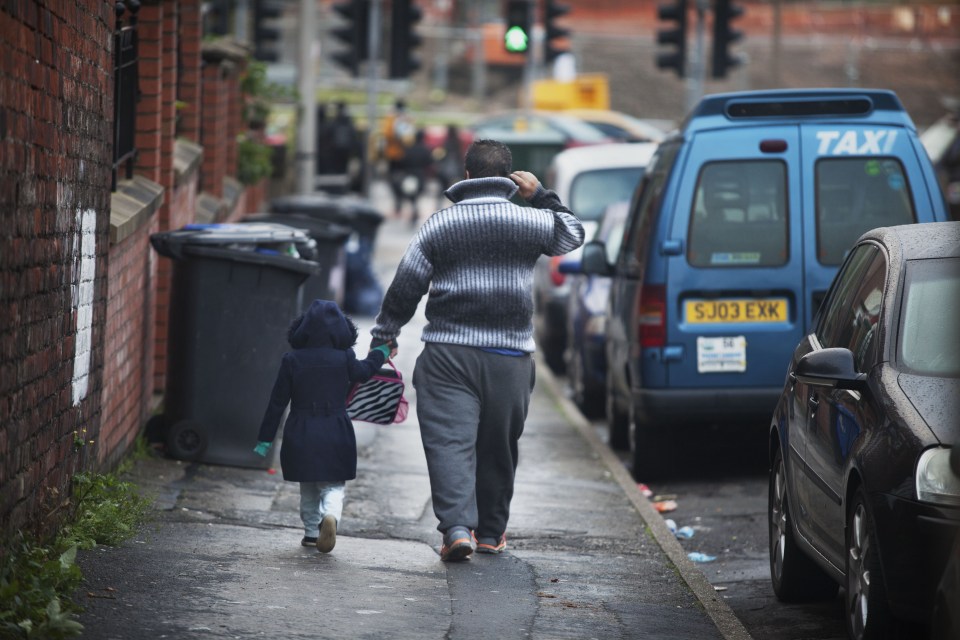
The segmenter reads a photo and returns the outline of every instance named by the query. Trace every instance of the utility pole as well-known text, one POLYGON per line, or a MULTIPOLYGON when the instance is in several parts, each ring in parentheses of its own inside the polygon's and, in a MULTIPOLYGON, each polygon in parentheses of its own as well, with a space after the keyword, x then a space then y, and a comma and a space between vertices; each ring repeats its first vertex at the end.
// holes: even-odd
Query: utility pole
POLYGON ((297 171, 297 192, 301 194, 311 194, 314 190, 316 167, 316 88, 314 47, 316 32, 316 0, 300 0, 299 25, 299 60, 298 73, 299 115, 297 145, 295 160, 297 171))
POLYGON ((695 0, 696 19, 695 36, 695 44, 690 61, 690 72, 687 81, 687 112, 689 112, 698 104, 704 93, 705 67, 704 63, 705 49, 705 15, 708 8, 709 0, 695 0))
POLYGON ((370 0, 370 8, 367 39, 367 123, 367 136, 364 153, 366 157, 363 165, 362 188, 363 193, 366 197, 370 196, 371 186, 376 158, 373 142, 376 138, 378 122, 376 104, 378 89, 380 27, 382 14, 382 0, 370 0))

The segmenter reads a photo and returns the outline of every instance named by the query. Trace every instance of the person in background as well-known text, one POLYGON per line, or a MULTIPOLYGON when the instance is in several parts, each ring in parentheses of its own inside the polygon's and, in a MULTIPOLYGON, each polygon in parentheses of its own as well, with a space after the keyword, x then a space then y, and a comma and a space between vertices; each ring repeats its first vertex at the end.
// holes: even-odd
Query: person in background
POLYGON ((399 182, 394 188, 396 216, 402 216, 404 201, 409 201, 411 205, 411 226, 417 226, 419 216, 418 201, 424 190, 426 182, 433 173, 433 157, 425 142, 425 135, 423 129, 418 129, 415 135, 413 144, 409 146, 393 178, 399 182))
POLYGON ((280 456, 284 481, 300 482, 300 514, 304 529, 303 546, 314 546, 325 554, 335 547, 337 526, 341 519, 346 481, 356 478, 357 449, 354 430, 346 408, 346 399, 353 384, 369 380, 395 351, 385 345, 373 348, 364 360, 358 360, 352 348, 358 337, 357 327, 341 311, 334 301, 313 300, 308 310, 293 321, 288 330, 288 341, 293 350, 284 355, 260 428, 255 453, 266 456, 277 433, 284 410, 291 405, 285 424, 280 456))
POLYGON ((333 121, 330 126, 329 138, 330 138, 332 164, 331 173, 338 174, 348 174, 350 162, 354 155, 358 145, 358 134, 345 102, 341 101, 336 104, 336 113, 333 121))
POLYGON ((404 170, 404 161, 408 148, 414 143, 416 131, 415 123, 407 110, 406 103, 402 98, 396 100, 393 112, 387 115, 383 123, 384 148, 383 153, 388 165, 388 179, 392 188, 396 205, 395 214, 398 218, 402 213, 399 207, 403 194, 399 191, 404 170))
POLYGON ((333 163, 331 137, 331 122, 328 115, 328 108, 326 104, 320 103, 316 105, 316 164, 315 173, 318 175, 324 175, 332 173, 333 163))
POLYGON ((434 164, 436 168, 437 179, 440 185, 438 200, 442 200, 444 192, 464 176, 464 152, 461 140, 459 127, 452 123, 447 126, 446 136, 442 145, 435 149, 434 164))
POLYGON ((531 172, 513 171, 511 149, 497 140, 477 140, 468 149, 465 160, 465 178, 447 190, 446 196, 453 204, 426 219, 408 246, 383 301, 372 335, 372 346, 394 345, 402 327, 412 318, 422 297, 427 294, 426 315, 428 322, 420 338, 425 344, 414 369, 413 382, 417 396, 417 414, 430 477, 433 508, 443 537, 440 552, 442 561, 465 560, 475 551, 496 554, 506 549, 506 532, 518 458, 518 442, 523 430, 535 377, 532 287, 534 266, 541 255, 562 255, 582 245, 585 233, 580 222, 554 192, 545 190, 531 172), (509 201, 517 191, 531 206, 523 207, 509 201))

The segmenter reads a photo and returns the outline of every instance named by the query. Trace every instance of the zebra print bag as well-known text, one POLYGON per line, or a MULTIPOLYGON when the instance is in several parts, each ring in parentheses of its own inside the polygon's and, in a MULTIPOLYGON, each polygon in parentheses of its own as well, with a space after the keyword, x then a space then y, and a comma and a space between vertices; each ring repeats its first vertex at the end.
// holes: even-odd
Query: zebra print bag
POLYGON ((389 359, 388 362, 389 368, 383 367, 368 381, 354 385, 347 398, 347 411, 350 419, 384 425, 402 422, 407 416, 408 404, 403 395, 405 384, 400 373, 389 359))

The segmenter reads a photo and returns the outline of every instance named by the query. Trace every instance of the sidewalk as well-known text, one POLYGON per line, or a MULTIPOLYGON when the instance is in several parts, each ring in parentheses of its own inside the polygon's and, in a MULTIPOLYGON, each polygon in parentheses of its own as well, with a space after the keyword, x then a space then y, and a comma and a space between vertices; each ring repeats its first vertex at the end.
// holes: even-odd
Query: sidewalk
MULTIPOLYGON (((508 536, 509 551, 499 556, 474 555, 468 562, 445 564, 439 560, 440 537, 430 503, 429 483, 416 420, 416 397, 409 383, 410 414, 405 423, 384 427, 356 423, 360 456, 357 480, 348 484, 346 503, 335 550, 327 555, 299 546, 298 486, 261 470, 184 463, 163 458, 144 459, 133 471, 134 480, 157 497, 158 517, 136 538, 118 548, 101 548, 80 554, 85 583, 77 597, 84 607, 85 638, 439 638, 462 639, 541 638, 750 638, 746 631, 695 567, 624 468, 562 394, 558 383, 541 364, 526 429, 520 443, 520 460, 508 536)), ((411 236, 409 222, 388 219, 379 231, 375 259, 384 286, 411 236)), ((397 364, 409 382, 420 347, 422 309, 402 333, 397 364)), ((372 318, 357 318, 362 330, 357 352, 365 354, 372 318)))

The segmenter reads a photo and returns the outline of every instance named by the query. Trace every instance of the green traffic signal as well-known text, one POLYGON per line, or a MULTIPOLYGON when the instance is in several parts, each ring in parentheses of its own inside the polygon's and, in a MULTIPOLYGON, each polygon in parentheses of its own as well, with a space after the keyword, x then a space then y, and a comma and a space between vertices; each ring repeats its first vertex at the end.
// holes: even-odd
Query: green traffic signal
POLYGON ((529 36, 527 32, 520 26, 513 26, 505 32, 504 39, 505 50, 512 53, 523 53, 528 50, 529 36))

